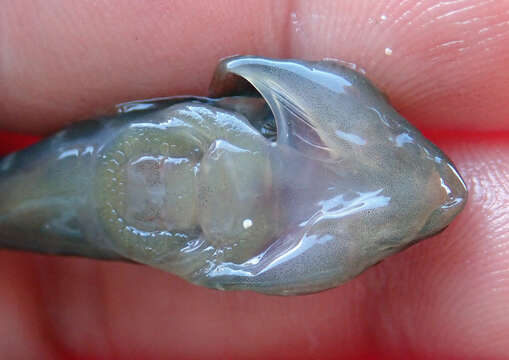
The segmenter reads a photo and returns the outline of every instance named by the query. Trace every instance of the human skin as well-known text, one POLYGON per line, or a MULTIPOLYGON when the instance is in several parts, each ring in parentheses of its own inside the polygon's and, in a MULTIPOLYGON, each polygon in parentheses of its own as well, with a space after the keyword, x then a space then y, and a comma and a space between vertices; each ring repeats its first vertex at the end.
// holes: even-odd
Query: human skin
POLYGON ((339 358, 504 359, 509 352, 509 202, 509 94, 509 1, 347 1, 324 2, 252 1, 233 2, 105 1, 17 1, 3 3, 0 19, 0 129, 45 134, 72 122, 95 115, 113 104, 135 99, 184 94, 204 95, 218 59, 232 54, 251 54, 282 58, 337 58, 357 64, 387 94, 397 109, 451 156, 470 189, 467 207, 444 232, 388 259, 339 288, 309 296, 280 298, 245 292, 222 292, 196 287, 166 273, 143 266, 0 251, 0 359, 93 358, 101 359, 216 358, 339 358))

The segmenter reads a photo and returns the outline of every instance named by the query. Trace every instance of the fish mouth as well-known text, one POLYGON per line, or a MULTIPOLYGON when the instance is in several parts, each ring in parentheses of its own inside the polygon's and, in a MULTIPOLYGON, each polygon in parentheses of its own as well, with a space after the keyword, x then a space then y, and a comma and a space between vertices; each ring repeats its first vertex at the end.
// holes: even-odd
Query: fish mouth
POLYGON ((465 182, 451 161, 450 160, 438 169, 441 177, 441 185, 443 193, 443 201, 440 206, 435 209, 430 215, 426 223, 416 238, 420 239, 432 236, 442 232, 457 215, 463 210, 466 205, 468 197, 468 189, 465 182))

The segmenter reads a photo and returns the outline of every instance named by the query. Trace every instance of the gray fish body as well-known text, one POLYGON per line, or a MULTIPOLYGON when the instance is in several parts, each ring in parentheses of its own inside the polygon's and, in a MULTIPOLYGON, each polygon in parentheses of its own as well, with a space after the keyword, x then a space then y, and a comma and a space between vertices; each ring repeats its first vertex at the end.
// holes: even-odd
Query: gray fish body
POLYGON ((4 247, 49 253, 131 261, 152 265, 183 277, 194 283, 220 289, 246 289, 273 294, 296 294, 320 291, 343 283, 384 258, 444 229, 464 207, 467 194, 465 186, 451 161, 393 109, 382 94, 361 74, 331 61, 309 62, 294 60, 276 60, 246 56, 227 59, 220 63, 211 85, 212 98, 182 97, 141 101, 120 105, 118 115, 72 126, 34 146, 0 160, 0 233, 0 242, 4 247))
POLYGON ((109 120, 88 121, 73 126, 26 149, 10 154, 0 160, 0 243, 2 247, 61 255, 75 255, 109 259, 123 259, 120 255, 105 245, 104 236, 101 232, 96 213, 96 201, 93 197, 93 188, 98 151, 112 133, 121 128, 123 119, 109 120))

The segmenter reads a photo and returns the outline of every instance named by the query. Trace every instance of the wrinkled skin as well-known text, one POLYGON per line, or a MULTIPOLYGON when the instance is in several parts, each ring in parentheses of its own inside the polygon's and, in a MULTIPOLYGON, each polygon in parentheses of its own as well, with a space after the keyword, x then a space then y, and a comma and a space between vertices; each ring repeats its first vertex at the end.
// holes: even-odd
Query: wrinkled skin
POLYGON ((0 204, 0 242, 7 247, 32 250, 53 254, 70 254, 103 258, 121 258, 155 266, 199 284, 219 289, 245 289, 281 295, 310 293, 337 286, 388 256, 444 229, 465 206, 467 194, 466 187, 450 160, 393 109, 382 94, 361 74, 333 60, 315 62, 242 56, 222 60, 211 83, 211 93, 216 99, 184 97, 138 101, 118 106, 119 115, 82 123, 61 132, 28 149, 10 155, 0 161, 0 192, 5 194, 0 204), (263 136, 262 128, 276 128, 275 143, 263 136))
MULTIPOLYGON (((468 184, 471 196, 465 210, 444 232, 390 258, 340 288, 305 297, 275 298, 244 292, 219 292, 197 287, 153 268, 120 263, 2 251, 0 276, 1 352, 5 358, 130 358, 149 359, 172 358, 280 358, 283 353, 292 358, 357 358, 369 351, 375 358, 494 359, 505 358, 508 346, 508 333, 507 230, 507 144, 508 108, 503 100, 508 92, 506 2, 443 2, 430 1, 386 2, 374 7, 370 1, 299 2, 275 8, 272 2, 192 2, 180 7, 169 1, 147 7, 145 3, 100 1, 83 3, 18 1, 5 3, 1 25, 5 25, 2 41, 0 120, 2 129, 46 133, 93 114, 99 108, 131 99, 177 94, 205 94, 217 58, 236 53, 252 53, 275 57, 314 58, 330 57, 347 59, 361 65, 407 119, 420 128, 454 160, 468 184), (393 55, 385 56, 384 47, 393 47, 393 55), (443 47, 439 44, 455 40, 464 41, 443 47), (204 34, 203 25, 216 29, 204 34), (290 11, 296 12, 295 22, 290 21, 290 11), (384 23, 378 20, 383 13, 389 19, 384 23)), ((3 151, 12 140, 12 135, 0 141, 3 151)))

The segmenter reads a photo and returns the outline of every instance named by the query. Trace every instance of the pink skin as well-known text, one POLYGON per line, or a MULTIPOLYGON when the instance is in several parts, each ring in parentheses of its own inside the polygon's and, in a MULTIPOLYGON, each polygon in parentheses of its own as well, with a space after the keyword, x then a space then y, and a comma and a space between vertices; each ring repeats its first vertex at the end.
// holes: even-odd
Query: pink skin
POLYGON ((172 3, 168 1, 19 1, 3 3, 0 18, 0 128, 18 131, 49 132, 68 123, 92 115, 114 103, 141 98, 180 94, 204 94, 217 59, 232 54, 252 54, 275 57, 338 58, 358 64, 386 92, 403 115, 430 135, 457 164, 471 191, 466 210, 441 234, 392 257, 338 289, 303 297, 281 298, 243 292, 226 293, 196 287, 158 270, 127 264, 50 257, 10 252, 0 252, 0 358, 120 358, 139 359, 162 358, 335 358, 390 357, 434 359, 502 359, 509 354, 509 172, 509 134, 509 2, 496 0, 416 1, 349 1, 322 2, 200 1, 172 3), (385 48, 392 48, 392 55, 386 55, 385 48))

